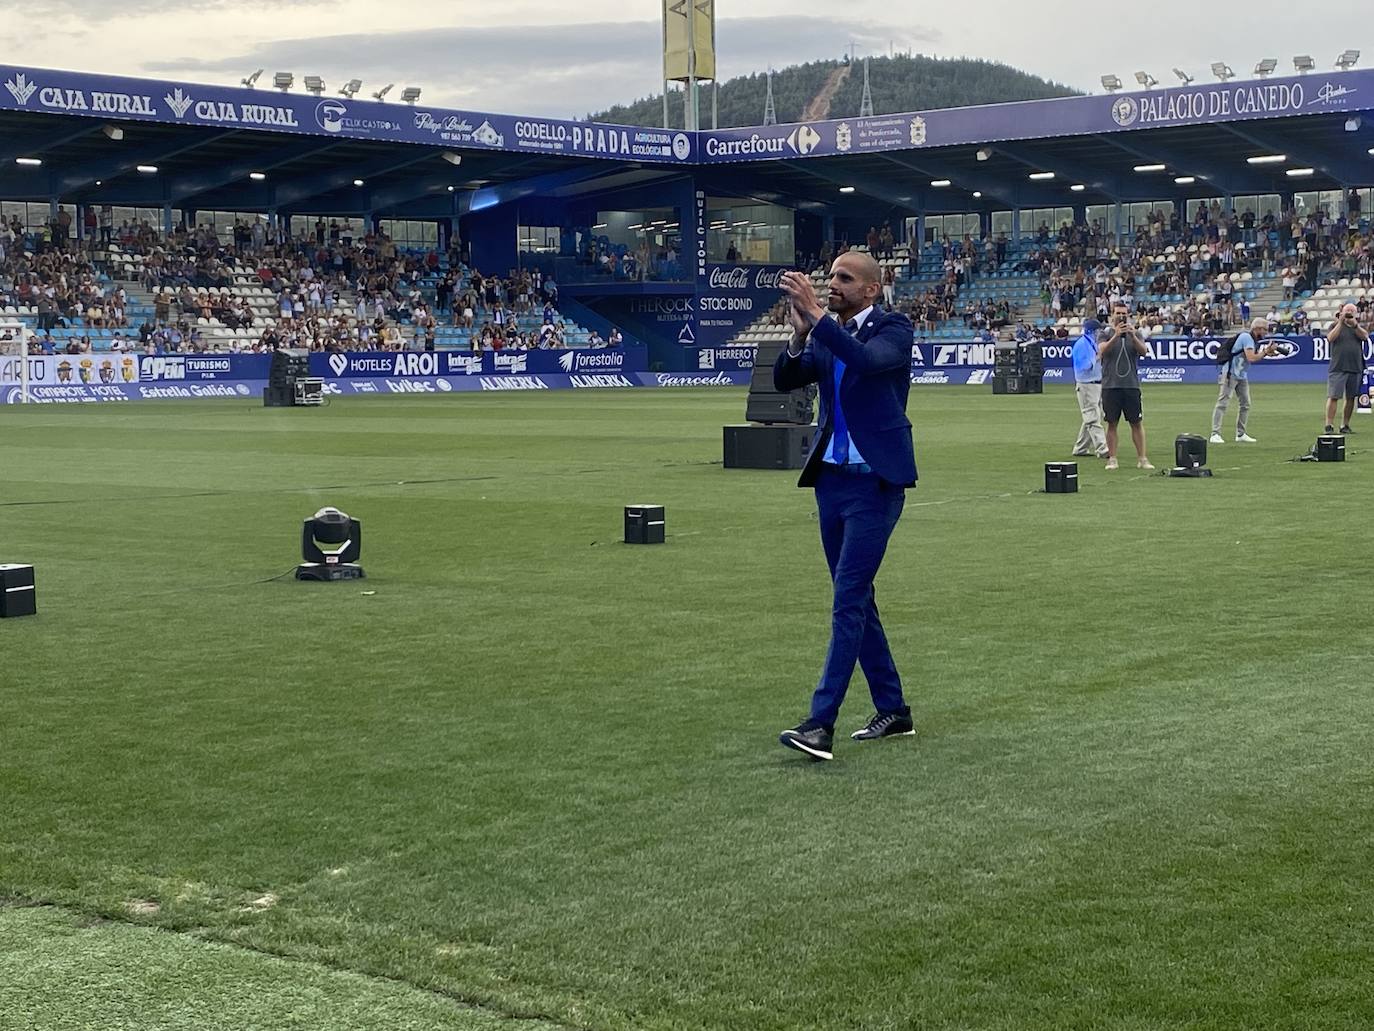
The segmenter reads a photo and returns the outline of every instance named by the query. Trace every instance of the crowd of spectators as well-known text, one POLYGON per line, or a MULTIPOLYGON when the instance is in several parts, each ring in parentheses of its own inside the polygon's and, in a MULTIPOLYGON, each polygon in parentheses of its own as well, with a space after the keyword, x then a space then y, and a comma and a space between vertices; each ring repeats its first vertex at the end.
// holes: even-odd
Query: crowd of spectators
MULTIPOLYGON (((232 229, 232 243, 222 242, 210 225, 182 227, 162 236, 147 223, 103 225, 100 212, 83 241, 70 238, 56 218, 43 232, 29 232, 16 220, 0 229, 0 304, 36 310, 40 345, 54 350, 51 329, 114 329, 111 350, 145 350, 150 353, 218 350, 263 352, 285 346, 327 351, 435 349, 442 323, 465 329, 471 350, 567 347, 573 330, 557 309, 558 283, 538 270, 511 269, 505 277, 470 271, 456 248, 442 260, 438 251, 405 252, 382 232, 356 234, 349 222, 319 220, 294 240, 272 240, 261 221, 239 220, 232 229), (137 327, 129 324, 129 295, 119 277, 132 277, 150 297, 148 314, 137 327), (274 297, 270 317, 240 283, 245 276, 274 297), (204 332, 210 326, 230 328, 232 336, 204 332)), ((62 349, 90 351, 89 335, 72 333, 62 349)), ((592 333, 590 346, 616 346, 623 338, 617 329, 606 340, 592 333)))

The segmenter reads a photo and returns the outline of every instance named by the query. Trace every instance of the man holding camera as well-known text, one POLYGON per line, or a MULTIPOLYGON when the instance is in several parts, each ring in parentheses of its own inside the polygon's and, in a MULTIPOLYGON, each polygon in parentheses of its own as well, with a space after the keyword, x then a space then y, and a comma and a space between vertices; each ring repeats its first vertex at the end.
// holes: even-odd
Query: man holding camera
POLYGON ((1102 403, 1106 427, 1107 470, 1117 470, 1118 425, 1123 414, 1130 427, 1132 439, 1137 455, 1137 468, 1149 470, 1154 469, 1147 456, 1137 359, 1149 352, 1142 335, 1130 319, 1128 306, 1119 302, 1112 305, 1109 328, 1098 343, 1098 353, 1102 367, 1102 403))
POLYGON ((1360 390, 1364 363, 1364 345, 1369 339, 1369 334, 1358 325, 1356 305, 1347 303, 1343 306, 1335 323, 1327 334, 1330 353, 1325 433, 1332 434, 1338 399, 1344 398, 1344 418, 1339 433, 1346 434, 1351 432, 1350 422, 1360 390))
POLYGON ((1236 395, 1239 405, 1235 440, 1239 443, 1253 443, 1258 442, 1246 432, 1248 414, 1251 407, 1248 374, 1249 365, 1276 352, 1278 346, 1272 341, 1259 348, 1259 343, 1268 333, 1268 321, 1262 317, 1251 321, 1249 332, 1239 333, 1231 348, 1231 357, 1220 371, 1218 399, 1214 408, 1210 444, 1225 443, 1220 431, 1232 394, 1236 395))

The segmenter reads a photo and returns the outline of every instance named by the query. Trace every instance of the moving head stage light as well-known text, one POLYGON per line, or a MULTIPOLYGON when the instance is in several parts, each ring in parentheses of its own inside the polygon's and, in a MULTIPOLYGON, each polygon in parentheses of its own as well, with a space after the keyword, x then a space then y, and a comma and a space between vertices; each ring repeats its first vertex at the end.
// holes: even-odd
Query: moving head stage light
POLYGON ((325 506, 304 522, 302 532, 302 551, 303 563, 296 568, 296 580, 328 581, 362 579, 365 575, 363 569, 355 563, 361 553, 361 523, 336 508, 325 506))
POLYGON ((1206 467, 1207 455, 1207 440, 1198 435, 1182 434, 1175 439, 1175 467, 1166 470, 1166 475, 1174 477, 1200 478, 1213 476, 1212 471, 1206 467))

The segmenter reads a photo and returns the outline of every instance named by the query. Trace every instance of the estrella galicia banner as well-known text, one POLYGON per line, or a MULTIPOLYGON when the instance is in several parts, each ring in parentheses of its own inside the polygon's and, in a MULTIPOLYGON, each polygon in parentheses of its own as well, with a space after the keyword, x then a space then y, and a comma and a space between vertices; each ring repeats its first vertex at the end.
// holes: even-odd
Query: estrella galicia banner
POLYGON ((259 130, 501 151, 685 164, 694 159, 694 133, 652 128, 441 109, 430 106, 394 104, 336 96, 312 95, 102 75, 0 64, 0 108, 58 114, 142 120, 243 130, 259 130))

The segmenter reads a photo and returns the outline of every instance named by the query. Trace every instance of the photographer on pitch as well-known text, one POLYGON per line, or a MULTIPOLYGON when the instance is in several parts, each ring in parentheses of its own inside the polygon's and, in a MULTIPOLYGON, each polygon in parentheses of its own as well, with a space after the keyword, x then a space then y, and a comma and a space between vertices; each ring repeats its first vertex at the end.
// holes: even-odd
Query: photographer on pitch
POLYGON ((1328 371, 1328 394, 1325 433, 1334 433, 1333 426, 1338 400, 1344 397, 1344 417, 1339 432, 1346 435, 1351 432, 1350 422, 1360 390, 1364 364, 1363 346, 1369 339, 1369 333, 1359 326, 1356 305, 1344 304, 1338 318, 1326 336, 1330 349, 1330 361, 1328 371))
POLYGON ((1229 348, 1229 360, 1225 360, 1219 375, 1219 396, 1213 411, 1210 444, 1225 443, 1220 431, 1232 394, 1236 396, 1239 405, 1235 439, 1237 443, 1253 443, 1258 442, 1246 432, 1247 420, 1251 405, 1248 375, 1249 365, 1277 352, 1279 346, 1272 340, 1261 348, 1259 344, 1268 333, 1268 321, 1264 318, 1252 319, 1249 331, 1239 333, 1229 348))
POLYGON ((1098 353, 1102 368, 1102 404, 1106 426, 1107 470, 1117 470, 1118 425, 1123 414, 1130 427, 1139 469, 1154 469, 1147 456, 1138 368, 1138 359, 1149 352, 1142 335, 1130 318, 1128 306, 1119 302, 1112 305, 1108 329, 1098 342, 1098 353))

